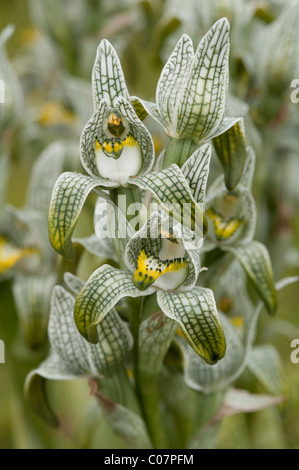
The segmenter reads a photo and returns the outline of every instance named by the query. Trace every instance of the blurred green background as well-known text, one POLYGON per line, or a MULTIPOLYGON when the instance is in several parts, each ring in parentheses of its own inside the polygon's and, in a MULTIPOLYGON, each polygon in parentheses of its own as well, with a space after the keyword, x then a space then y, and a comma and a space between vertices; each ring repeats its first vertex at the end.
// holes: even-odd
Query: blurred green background
MULTIPOLYGON (((59 29, 61 21, 57 12, 57 26, 55 30, 55 17, 49 20, 48 27, 34 24, 38 16, 31 15, 35 5, 42 2, 31 2, 31 11, 26 0, 12 0, 0 3, 0 31, 8 24, 15 24, 15 32, 8 44, 8 53, 21 80, 25 96, 21 119, 14 129, 10 145, 11 159, 6 198, 6 202, 18 207, 23 205, 32 167, 42 149, 57 138, 66 135, 78 140, 80 133, 68 117, 74 110, 64 94, 59 97, 59 76, 51 89, 48 74, 59 75, 61 71, 89 82, 97 43, 104 37, 108 37, 118 50, 130 90, 145 99, 153 99, 156 83, 168 53, 182 32, 189 34, 197 42, 205 32, 204 25, 190 24, 190 32, 186 22, 172 14, 166 15, 169 2, 159 1, 109 1, 85 0, 81 2, 90 15, 79 22, 75 12, 66 31, 59 29), (57 119, 57 114, 43 121, 40 113, 46 103, 63 102, 64 109, 57 119), (51 52, 57 55, 54 70, 51 65, 42 72, 42 55, 47 63, 47 51, 41 37, 43 33, 53 45, 51 52), (27 53, 41 69, 39 73, 44 82, 29 74, 23 59, 27 53), (50 124, 52 118, 58 120, 58 126, 50 124), (39 111, 33 118, 31 107, 39 111)), ((23 340, 11 288, 11 278, 0 282, 0 338, 5 341, 5 364, 0 364, 0 448, 7 449, 30 448, 122 448, 126 445, 110 430, 100 411, 89 397, 88 384, 83 380, 49 384, 49 394, 61 422, 59 430, 52 430, 30 411, 24 399, 23 391, 25 376, 45 358, 46 350, 29 351, 23 340)), ((276 346, 280 354, 287 385, 287 401, 281 406, 250 414, 240 414, 224 419, 221 428, 217 448, 299 448, 299 365, 291 362, 290 340, 299 336, 299 305, 298 284, 294 284, 279 293, 279 307, 275 319, 261 316, 256 343, 267 341, 276 346)), ((258 162, 255 193, 258 204, 259 238, 269 246, 274 266, 276 280, 286 276, 299 275, 299 263, 280 263, 290 242, 298 260, 299 238, 299 218, 297 201, 291 207, 291 216, 283 228, 277 209, 276 186, 271 192, 271 178, 267 191, 263 190, 265 166, 258 162), (264 224, 265 218, 272 219, 265 230, 264 224)), ((254 87, 247 77, 242 58, 234 56, 232 64, 232 91, 244 99, 242 85, 254 87)), ((251 21, 268 24, 279 7, 279 2, 256 2, 255 13, 251 21)), ((253 391, 263 391, 246 372, 239 381, 253 391)), ((81 225, 84 232, 84 221, 90 218, 88 207, 81 225)), ((158 134, 155 143, 158 151, 161 145, 158 134)), ((299 133, 297 133, 297 158, 299 151, 299 133)), ((282 206, 288 211, 288 198, 282 206)), ((269 126, 267 133, 276 132, 269 126)), ((224 15, 231 10, 223 8, 224 15)))

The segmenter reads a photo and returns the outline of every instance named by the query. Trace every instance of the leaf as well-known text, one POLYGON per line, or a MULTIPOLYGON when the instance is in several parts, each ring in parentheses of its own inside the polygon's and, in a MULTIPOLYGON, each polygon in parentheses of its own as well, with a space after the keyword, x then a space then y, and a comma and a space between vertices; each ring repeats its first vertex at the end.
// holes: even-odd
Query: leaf
POLYGON ((210 162, 211 154, 211 147, 209 144, 205 144, 195 151, 190 157, 184 164, 181 169, 182 172, 192 192, 194 198, 196 202, 203 204, 205 197, 207 181, 209 173, 210 162))
POLYGON ((110 312, 110 317, 104 320, 98 330, 98 337, 101 342, 97 345, 92 345, 83 338, 78 331, 74 322, 73 313, 75 302, 74 298, 60 286, 56 286, 53 292, 51 314, 49 324, 49 335, 52 348, 63 360, 74 374, 94 376, 98 376, 105 375, 123 361, 126 352, 130 350, 132 346, 132 337, 128 330, 127 325, 123 322, 115 311, 110 312))
POLYGON ((135 287, 132 281, 132 274, 130 271, 117 269, 107 265, 103 265, 92 274, 79 294, 76 300, 74 314, 77 327, 82 336, 92 343, 97 343, 99 339, 98 336, 97 327, 109 312, 121 298, 129 296, 134 298, 143 295, 148 295, 154 292, 150 287, 145 294, 135 287))
POLYGON ((116 433, 120 435, 131 448, 136 449, 147 449, 152 448, 145 424, 141 417, 129 409, 115 402, 98 390, 96 390, 95 395, 101 407, 108 422, 116 433))
POLYGON ((206 221, 201 204, 197 203, 194 199, 185 177, 179 167, 175 163, 169 167, 163 170, 157 171, 153 171, 141 177, 135 178, 132 182, 142 189, 150 191, 154 197, 158 200, 164 210, 168 212, 173 218, 189 229, 196 232, 197 235, 202 236, 206 228, 206 221))
POLYGON ((165 65, 162 71, 157 85, 156 100, 160 116, 166 128, 169 129, 176 116, 177 109, 176 109, 178 101, 186 83, 194 54, 192 41, 185 33, 180 39, 165 65))
POLYGON ((218 128, 222 121, 225 109, 225 99, 227 88, 228 62, 229 48, 229 23, 226 18, 222 18, 214 24, 200 42, 194 57, 192 66, 185 84, 184 90, 177 101, 176 111, 177 123, 173 123, 173 126, 180 138, 192 138, 198 143, 212 135, 218 128))
MULTIPOLYGON (((72 295, 60 286, 56 286, 53 290, 51 302, 51 310, 48 330, 51 348, 48 358, 40 364, 38 368, 30 372, 26 379, 25 389, 28 402, 41 417, 55 424, 55 420, 50 410, 45 392, 45 382, 40 379, 71 380, 80 377, 101 377, 109 374, 122 364, 128 351, 132 348, 133 341, 127 325, 121 319, 115 310, 111 311, 109 317, 103 321, 98 330, 100 343, 96 345, 89 344, 80 334, 77 329, 72 315, 75 301, 72 295)), ((74 286, 74 279, 68 278, 68 284, 74 286)))
POLYGON ((257 394, 253 394, 245 390, 241 390, 233 388, 229 388, 227 392, 220 408, 216 414, 207 425, 207 427, 211 426, 221 420, 225 417, 230 416, 237 413, 244 413, 253 412, 265 409, 272 406, 279 404, 286 399, 282 396, 273 396, 257 394))
POLYGON ((67 259, 73 258, 73 249, 71 239, 83 206, 87 197, 92 190, 99 186, 100 182, 94 178, 77 173, 65 172, 58 179, 54 187, 51 202, 49 214, 49 235, 51 244, 56 251, 67 259))
POLYGON ((144 370, 146 374, 156 376, 161 370, 164 358, 167 352, 174 335, 177 326, 176 322, 164 315, 162 311, 157 311, 141 323, 139 330, 138 343, 139 341, 139 369, 144 370))
POLYGON ((249 355, 247 367, 255 377, 262 385, 267 393, 274 395, 283 395, 286 391, 286 384, 281 361, 277 350, 271 345, 260 345, 253 348, 249 355))
POLYGON ((68 290, 75 296, 79 294, 84 285, 84 281, 78 277, 73 274, 69 272, 65 272, 64 275, 64 281, 68 290))
POLYGON ((277 307, 277 295, 273 280, 273 276, 270 257, 266 248, 262 243, 254 240, 245 245, 239 245, 235 247, 227 247, 226 249, 232 252, 237 258, 243 267, 248 277, 258 293, 263 300, 267 309, 270 314, 274 314, 277 307))
POLYGON ((59 424, 58 420, 53 411, 49 403, 45 388, 46 384, 45 378, 35 373, 30 373, 27 377, 25 384, 25 397, 28 404, 33 411, 39 416, 50 426, 56 428, 59 424))
POLYGON ((117 257, 112 243, 110 239, 106 238, 104 239, 100 238, 95 234, 88 237, 80 238, 74 238, 72 243, 77 243, 84 247, 88 252, 100 258, 111 259, 117 262, 117 257))
POLYGON ((50 298, 52 289, 56 279, 54 274, 49 274, 29 275, 19 275, 15 277, 12 288, 15 302, 22 329, 28 346, 34 350, 44 345, 47 338, 47 331, 48 319, 50 311, 50 298))
POLYGON ((217 155, 222 165, 224 171, 226 188, 230 191, 235 188, 241 179, 247 155, 247 150, 245 137, 243 128, 244 126, 242 118, 240 121, 235 124, 225 132, 213 139, 213 144, 217 155))
POLYGON ((224 334, 218 316, 213 293, 210 289, 200 287, 196 287, 191 291, 180 293, 167 293, 161 291, 157 293, 157 300, 160 307, 167 316, 178 323, 187 341, 197 354, 203 358, 209 364, 214 364, 224 357, 226 347, 224 334))
POLYGON ((102 99, 105 99, 110 106, 114 105, 115 101, 119 96, 123 96, 129 101, 129 95, 121 65, 117 53, 111 44, 105 39, 100 42, 100 44, 98 48, 92 74, 92 84, 94 103, 94 109, 97 110, 102 99))

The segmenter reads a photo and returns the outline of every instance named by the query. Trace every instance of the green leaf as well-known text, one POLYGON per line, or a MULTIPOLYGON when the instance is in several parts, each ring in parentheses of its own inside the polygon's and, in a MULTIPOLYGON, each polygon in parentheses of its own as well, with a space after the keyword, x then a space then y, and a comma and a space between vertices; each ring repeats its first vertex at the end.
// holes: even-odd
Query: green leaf
POLYGON ((141 323, 139 330, 138 343, 139 341, 139 369, 145 371, 148 376, 152 375, 155 376, 159 373, 162 367, 163 361, 174 335, 177 326, 176 322, 164 315, 162 311, 157 311, 141 323))
POLYGON ((200 287, 196 287, 191 291, 180 293, 175 293, 157 292, 157 300, 160 307, 167 316, 178 323, 187 341, 197 354, 203 358, 209 364, 214 364, 225 356, 226 344, 224 335, 221 324, 218 317, 217 310, 213 293, 210 289, 200 287))
POLYGON ((243 267, 248 277, 258 293, 263 300, 267 309, 270 314, 274 314, 277 307, 277 293, 274 285, 271 261, 266 247, 261 243, 254 240, 247 244, 234 247, 227 247, 227 249, 235 255, 243 267))
POLYGON ((123 438, 130 448, 137 449, 147 449, 152 448, 145 424, 141 417, 129 409, 117 403, 102 393, 100 390, 96 390, 95 395, 101 407, 108 422, 111 426, 113 430, 123 438))
POLYGON ((129 95, 121 65, 117 53, 111 44, 105 39, 101 41, 101 42, 98 48, 92 74, 92 84, 94 103, 94 109, 97 110, 103 98, 110 106, 114 105, 115 101, 118 97, 122 96, 129 100, 129 95))
POLYGON ((196 150, 184 164, 181 169, 192 192, 194 198, 196 202, 203 204, 205 199, 206 188, 209 172, 211 153, 211 147, 209 144, 205 144, 196 150))
POLYGON ((196 202, 193 196, 186 180, 180 168, 175 163, 169 167, 163 170, 157 171, 153 171, 141 177, 135 178, 132 182, 142 189, 150 191, 161 205, 163 209, 169 213, 173 218, 189 229, 196 232, 197 235, 202 236, 206 229, 206 220, 203 211, 202 205, 196 202))
POLYGON ((286 391, 286 386, 285 377, 283 373, 283 369, 280 357, 276 349, 271 345, 260 345, 253 348, 249 355, 247 367, 255 377, 262 385, 267 393, 274 395, 283 395, 286 391))
POLYGON ((213 144, 217 155, 222 165, 224 171, 226 188, 230 191, 234 189, 240 181, 243 171, 247 155, 247 150, 245 137, 243 127, 244 127, 242 118, 240 121, 235 124, 225 132, 213 139, 213 144))
POLYGON ((77 173, 65 172, 58 179, 53 190, 49 214, 49 235, 51 244, 56 251, 67 259, 73 258, 73 249, 71 239, 83 206, 87 197, 92 190, 99 186, 100 182, 94 178, 77 173))
POLYGON ((103 265, 92 274, 79 294, 76 300, 74 314, 77 327, 82 336, 92 343, 96 343, 99 341, 97 327, 121 298, 129 296, 134 298, 143 295, 148 295, 154 292, 150 287, 145 294, 135 287, 132 281, 132 273, 129 271, 117 269, 107 265, 103 265))
POLYGON ((58 420, 51 407, 48 401, 48 398, 46 392, 46 379, 38 374, 32 373, 27 376, 25 384, 25 397, 28 404, 33 411, 39 416, 50 426, 56 428, 59 424, 58 420))
POLYGON ((50 300, 51 292, 56 280, 55 275, 51 273, 49 274, 29 275, 19 275, 15 277, 12 288, 15 302, 22 329, 28 346, 34 350, 45 345, 47 337, 47 331, 48 319, 50 311, 50 300))
POLYGON ((182 138, 192 138, 198 143, 210 137, 218 128, 222 121, 225 109, 225 98, 227 90, 228 61, 229 49, 229 22, 225 17, 216 22, 199 43, 188 78, 185 83, 184 91, 181 94, 180 98, 177 102, 176 110, 177 122, 173 122, 173 126, 177 134, 182 138))

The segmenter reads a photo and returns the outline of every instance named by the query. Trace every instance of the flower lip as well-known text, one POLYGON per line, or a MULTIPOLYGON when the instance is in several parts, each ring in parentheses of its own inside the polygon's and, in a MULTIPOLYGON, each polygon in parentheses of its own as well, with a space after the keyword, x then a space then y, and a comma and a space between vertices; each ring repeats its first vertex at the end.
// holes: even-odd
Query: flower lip
POLYGON ((149 287, 161 276, 167 273, 172 273, 180 270, 184 268, 188 271, 188 266, 186 260, 183 258, 165 259, 161 259, 153 253, 142 248, 137 258, 135 274, 133 276, 133 282, 136 287, 142 291, 146 290, 149 287))

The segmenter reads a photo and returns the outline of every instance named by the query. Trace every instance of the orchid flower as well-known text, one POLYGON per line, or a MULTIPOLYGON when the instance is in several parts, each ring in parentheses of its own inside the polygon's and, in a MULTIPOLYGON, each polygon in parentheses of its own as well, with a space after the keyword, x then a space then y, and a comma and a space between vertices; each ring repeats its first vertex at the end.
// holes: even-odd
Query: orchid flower
POLYGON ((229 33, 230 27, 227 19, 223 18, 216 22, 201 40, 194 54, 192 40, 185 34, 181 37, 164 67, 157 86, 156 97, 156 103, 154 103, 139 99, 146 111, 158 122, 163 126, 166 134, 175 139, 190 139, 198 145, 222 133, 236 123, 238 119, 224 117, 228 78, 229 33))

